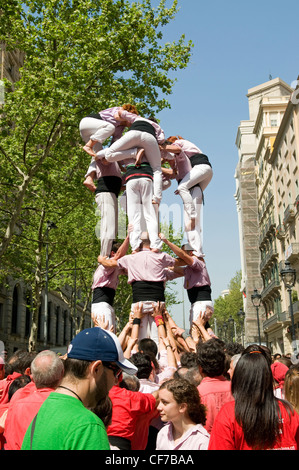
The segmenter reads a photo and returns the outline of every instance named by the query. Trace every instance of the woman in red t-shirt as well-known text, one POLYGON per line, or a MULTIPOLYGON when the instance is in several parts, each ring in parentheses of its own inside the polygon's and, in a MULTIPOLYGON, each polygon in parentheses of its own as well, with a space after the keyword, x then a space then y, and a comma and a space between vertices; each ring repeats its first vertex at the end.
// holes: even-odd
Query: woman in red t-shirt
POLYGON ((243 353, 236 366, 232 379, 232 393, 235 400, 223 405, 214 422, 209 443, 209 450, 257 450, 274 449, 295 450, 299 449, 299 415, 288 402, 276 398, 273 389, 273 375, 264 349, 257 345, 250 345, 243 353))

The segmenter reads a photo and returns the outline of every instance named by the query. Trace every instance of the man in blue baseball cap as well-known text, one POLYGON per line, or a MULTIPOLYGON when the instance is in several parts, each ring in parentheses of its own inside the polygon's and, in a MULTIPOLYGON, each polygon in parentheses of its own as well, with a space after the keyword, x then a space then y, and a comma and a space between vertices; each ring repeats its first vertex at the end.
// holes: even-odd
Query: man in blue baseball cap
POLYGON ((117 382, 122 371, 132 375, 137 372, 137 368, 129 361, 124 358, 122 348, 115 334, 98 327, 93 327, 82 331, 72 340, 64 364, 65 372, 64 377, 55 392, 51 393, 41 407, 35 419, 28 428, 22 444, 22 450, 109 450, 110 447, 105 427, 101 419, 91 410, 103 400, 105 400, 112 386, 117 382))

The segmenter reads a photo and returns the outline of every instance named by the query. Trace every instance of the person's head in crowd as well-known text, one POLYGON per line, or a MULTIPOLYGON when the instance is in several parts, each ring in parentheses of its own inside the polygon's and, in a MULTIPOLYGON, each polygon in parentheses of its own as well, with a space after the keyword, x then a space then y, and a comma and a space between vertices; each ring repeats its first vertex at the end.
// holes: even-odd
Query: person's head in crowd
POLYGON ((174 425, 183 420, 187 420, 192 422, 195 424, 200 424, 204 425, 206 421, 206 408, 201 402, 200 396, 196 386, 191 383, 187 380, 180 378, 176 379, 171 379, 164 382, 159 389, 159 403, 157 408, 160 413, 160 415, 162 422, 172 422, 174 425))
POLYGON ((224 371, 225 363, 225 353, 222 344, 214 338, 206 342, 201 343, 201 342, 197 344, 197 356, 199 367, 200 372, 203 377, 215 377, 223 375, 224 371))
POLYGON ((139 340, 138 344, 138 348, 139 352, 144 353, 150 353, 154 355, 156 357, 158 353, 158 347, 155 341, 150 338, 143 338, 139 340))
POLYGON ((269 348, 263 345, 252 344, 248 346, 244 351, 248 352, 252 351, 256 351, 257 349, 261 349, 264 354, 264 355, 268 362, 269 366, 270 367, 272 363, 272 359, 271 352, 269 348))
POLYGON ((279 353, 275 353, 274 355, 273 353, 273 362, 281 358, 283 356, 279 353))
POLYGON ((284 389, 285 399, 289 402, 290 402, 297 412, 298 414, 299 412, 299 364, 295 364, 297 365, 292 365, 287 372, 285 376, 284 383, 284 389))
POLYGON ((149 379, 153 371, 154 367, 153 362, 152 364, 152 359, 149 354, 138 352, 134 354, 133 354, 130 359, 131 361, 137 368, 138 369, 136 374, 138 379, 149 379))
POLYGON ((279 362, 283 364, 289 368, 292 366, 292 362, 291 359, 285 356, 283 356, 276 361, 279 362))
POLYGON ((120 379, 119 386, 120 388, 124 388, 131 391, 139 391, 140 385, 140 383, 138 377, 135 375, 130 375, 123 372, 121 376, 121 381, 120 379))
POLYGON ((197 355, 195 352, 189 351, 184 351, 180 356, 180 361, 181 367, 191 368, 192 367, 198 367, 197 355))
POLYGON ((8 394, 8 401, 10 401, 15 392, 21 388, 25 387, 31 380, 29 376, 27 375, 21 375, 13 380, 10 385, 9 387, 8 394))
POLYGON ((12 355, 7 362, 5 366, 5 370, 6 376, 14 373, 14 372, 27 375, 30 375, 31 364, 33 360, 37 353, 35 351, 29 352, 25 350, 16 350, 12 355))
POLYGON ((51 388, 55 389, 63 378, 64 370, 64 363, 62 359, 53 351, 49 350, 44 350, 37 354, 33 360, 31 364, 31 370, 32 378, 34 382, 37 389, 46 388, 51 388))
POLYGON ((244 347, 242 344, 234 342, 230 343, 226 343, 225 350, 228 355, 232 356, 243 352, 245 348, 244 347))
POLYGON ((198 366, 194 367, 180 367, 174 372, 173 377, 174 378, 183 378, 196 386, 198 386, 202 380, 202 377, 199 371, 199 370, 198 366))
POLYGON ((67 357, 64 361, 65 374, 62 382, 63 386, 70 383, 74 385, 77 390, 80 390, 81 395, 79 395, 86 407, 94 408, 98 402, 105 398, 108 394, 113 385, 117 385, 122 371, 133 375, 137 373, 137 368, 128 360, 124 358, 122 348, 116 335, 99 327, 92 327, 84 330, 77 334, 68 348, 67 357))
POLYGON ((271 366, 271 370, 273 375, 274 383, 274 387, 283 389, 283 386, 286 374, 289 369, 286 365, 278 361, 275 361, 271 366))

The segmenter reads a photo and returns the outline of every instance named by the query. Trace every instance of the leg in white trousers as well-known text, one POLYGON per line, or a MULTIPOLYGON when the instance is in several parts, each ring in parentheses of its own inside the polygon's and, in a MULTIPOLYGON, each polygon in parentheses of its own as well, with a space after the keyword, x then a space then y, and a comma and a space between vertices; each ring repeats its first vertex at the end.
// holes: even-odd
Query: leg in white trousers
POLYGON ((161 160, 161 156, 158 144, 156 138, 152 135, 146 132, 132 130, 128 132, 115 142, 108 148, 98 153, 97 156, 101 158, 105 157, 108 162, 125 160, 132 157, 133 153, 132 150, 135 149, 134 152, 135 158, 137 153, 137 148, 143 148, 145 151, 145 157, 153 171, 153 186, 154 190, 153 199, 158 204, 162 198, 162 179, 161 160))
MULTIPOLYGON (((96 141, 96 144, 94 146, 94 151, 97 152, 103 148, 102 144, 105 140, 113 135, 115 131, 115 127, 114 125, 103 120, 98 119, 90 117, 85 117, 80 121, 79 128, 80 134, 84 142, 86 143, 90 140, 96 141)), ((96 161, 92 158, 87 172, 85 177, 96 171, 96 161)))
POLYGON ((96 232, 97 236, 101 241, 101 256, 110 256, 112 244, 115 239, 117 235, 118 217, 118 202, 117 198, 114 193, 107 192, 103 192, 97 194, 95 199, 101 216, 100 226, 96 225, 96 232))
POLYGON ((184 209, 185 226, 187 227, 187 237, 190 244, 194 249, 194 253, 198 256, 202 255, 202 215, 203 193, 204 189, 207 187, 211 180, 213 175, 213 170, 208 164, 195 165, 188 174, 183 178, 178 187, 177 191, 180 195, 183 201, 184 209), (188 229, 190 224, 192 218, 196 226, 192 226, 192 230, 188 229))
POLYGON ((130 242, 132 250, 136 250, 140 246, 141 242, 140 236, 143 230, 143 217, 144 217, 150 241, 150 247, 159 250, 162 248, 162 242, 158 235, 158 218, 154 207, 152 203, 152 181, 147 178, 130 179, 126 185, 127 207, 128 218, 129 224, 132 224, 133 230, 130 234, 130 242))
POLYGON ((97 303, 93 303, 91 307, 91 311, 94 316, 99 319, 102 317, 104 322, 108 321, 108 324, 107 329, 108 329, 112 326, 114 327, 114 331, 116 331, 115 328, 115 314, 114 310, 112 306, 106 302, 99 302, 97 303))
POLYGON ((81 120, 79 125, 79 129, 81 136, 86 144, 89 140, 93 140, 102 144, 105 140, 113 135, 115 131, 115 127, 114 125, 103 120, 90 117, 86 117, 81 120))
MULTIPOLYGON (((145 315, 141 320, 141 323, 139 329, 139 333, 138 340, 145 338, 150 338, 157 343, 157 347, 159 344, 159 340, 158 329, 154 319, 151 315, 153 312, 154 306, 156 306, 158 302, 148 301, 142 301, 142 310, 145 315)), ((131 304, 131 312, 134 312, 134 308, 136 303, 131 304)), ((160 302, 160 306, 164 304, 163 302, 160 302)))

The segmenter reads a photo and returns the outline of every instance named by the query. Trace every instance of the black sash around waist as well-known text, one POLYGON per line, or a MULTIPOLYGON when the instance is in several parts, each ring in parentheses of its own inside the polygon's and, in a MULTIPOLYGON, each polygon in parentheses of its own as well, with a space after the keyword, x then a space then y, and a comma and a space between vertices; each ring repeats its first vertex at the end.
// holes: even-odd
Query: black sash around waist
POLYGON ((196 302, 197 301, 207 301, 212 300, 211 297, 211 288, 208 284, 204 286, 196 286, 192 288, 187 290, 187 294, 190 302, 192 304, 196 302))
POLYGON ((199 153, 197 154, 195 154, 190 157, 190 161, 192 168, 196 165, 202 164, 206 164, 212 167, 211 163, 210 163, 208 158, 206 155, 199 153))
POLYGON ((156 138, 156 133, 154 128, 149 122, 141 120, 136 120, 130 127, 128 132, 134 130, 135 130, 148 133, 152 135, 156 138))
POLYGON ((117 198, 119 194, 121 189, 122 184, 122 180, 120 177, 116 176, 103 176, 105 177, 100 177, 97 182, 97 186, 95 192, 95 194, 103 192, 111 192, 115 194, 117 198))
POLYGON ((159 282, 151 281, 133 281, 132 284, 133 303, 144 301, 154 301, 152 302, 161 301, 165 302, 165 295, 164 293, 165 289, 163 281, 159 282))
POLYGON ((113 306, 114 299, 115 295, 115 289, 104 286, 105 287, 96 287, 93 291, 93 296, 92 303, 98 303, 105 302, 112 306, 113 306))
POLYGON ((90 114, 86 117, 90 117, 95 118, 101 120, 102 120, 101 115, 98 113, 92 113, 90 114))
POLYGON ((128 165, 127 168, 125 176, 125 180, 127 183, 130 179, 143 178, 148 178, 152 180, 153 180, 153 171, 151 167, 148 163, 142 163, 139 168, 134 165, 128 165))

